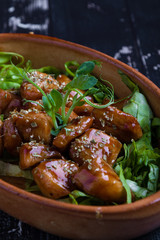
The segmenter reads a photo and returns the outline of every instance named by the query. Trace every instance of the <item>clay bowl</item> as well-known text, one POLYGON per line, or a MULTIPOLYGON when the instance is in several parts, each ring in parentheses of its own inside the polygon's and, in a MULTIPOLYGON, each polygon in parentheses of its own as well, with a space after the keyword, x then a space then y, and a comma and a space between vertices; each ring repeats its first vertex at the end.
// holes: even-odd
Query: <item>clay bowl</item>
MULTIPOLYGON (((33 226, 53 234, 73 239, 128 239, 136 237, 146 233, 160 226, 160 191, 151 196, 128 205, 124 204, 119 206, 79 206, 60 202, 27 192, 22 189, 18 188, 13 181, 12 184, 0 179, 0 208, 4 211, 13 216, 33 226)), ((33 63, 34 67, 40 67, 46 65, 53 65, 59 68, 63 68, 64 61, 75 60, 82 62, 91 59, 99 59, 103 64, 102 71, 102 77, 111 81, 115 88, 115 92, 117 96, 122 97, 128 95, 129 91, 127 87, 120 81, 120 77, 117 72, 117 68, 130 76, 134 82, 138 84, 141 90, 146 96, 156 116, 160 116, 160 89, 144 76, 132 68, 117 60, 111 57, 99 52, 80 45, 49 37, 24 34, 0 34, 0 51, 9 51, 16 52, 23 55, 26 59, 30 59, 33 63)), ((94 74, 99 74, 98 70, 94 74)))

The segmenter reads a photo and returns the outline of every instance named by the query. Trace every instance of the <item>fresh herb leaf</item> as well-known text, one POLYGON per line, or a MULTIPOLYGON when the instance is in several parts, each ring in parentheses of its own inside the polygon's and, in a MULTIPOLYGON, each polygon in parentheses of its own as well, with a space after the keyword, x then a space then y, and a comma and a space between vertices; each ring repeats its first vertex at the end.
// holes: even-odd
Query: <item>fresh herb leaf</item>
POLYGON ((144 132, 146 132, 150 131, 151 121, 152 117, 153 119, 153 114, 145 97, 143 94, 136 91, 133 95, 129 100, 127 104, 123 107, 123 111, 132 115, 137 119, 144 132))
POLYGON ((78 67, 79 67, 79 63, 76 61, 69 61, 64 64, 66 72, 66 74, 67 74, 72 77, 76 76, 75 75, 75 72, 78 67), (71 67, 72 69, 73 67, 77 67, 76 68, 74 72, 73 69, 71 71, 71 67))
POLYGON ((39 72, 48 74, 53 75, 56 77, 61 73, 61 71, 55 67, 51 66, 46 66, 36 69, 31 69, 30 72, 35 71, 39 71, 39 72))
POLYGON ((147 194, 148 192, 146 188, 138 186, 138 184, 134 181, 127 179, 126 180, 126 181, 128 185, 132 191, 135 196, 137 200, 143 198, 147 197, 147 194))
POLYGON ((122 183, 126 191, 127 197, 127 202, 128 204, 132 202, 132 197, 130 187, 128 185, 124 176, 122 167, 120 164, 120 171, 119 176, 122 183))
POLYGON ((19 64, 19 66, 23 64, 24 62, 24 57, 21 55, 16 53, 8 52, 0 52, 0 65, 1 65, 5 64, 9 62, 14 58, 17 58, 15 59, 19 60, 18 66, 19 64))
POLYGON ((83 63, 78 67, 78 68, 76 72, 76 75, 84 75, 88 74, 92 72, 96 64, 96 61, 87 61, 83 63))
POLYGON ((68 89, 71 89, 76 88, 82 90, 89 90, 87 89, 91 88, 96 85, 96 84, 98 80, 93 76, 83 75, 79 75, 81 76, 76 77, 69 83, 65 86, 64 91, 68 89))
POLYGON ((51 94, 49 94, 54 101, 55 105, 54 107, 54 111, 57 112, 62 105, 63 100, 62 96, 60 92, 54 89, 49 93, 51 94))

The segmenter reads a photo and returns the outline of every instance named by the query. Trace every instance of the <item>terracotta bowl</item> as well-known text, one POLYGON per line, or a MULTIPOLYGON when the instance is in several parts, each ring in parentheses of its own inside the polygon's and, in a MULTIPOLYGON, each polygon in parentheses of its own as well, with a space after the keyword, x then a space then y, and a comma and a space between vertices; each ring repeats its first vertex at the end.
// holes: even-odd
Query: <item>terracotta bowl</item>
MULTIPOLYGON (((160 226, 160 191, 151 196, 128 205, 126 204, 119 206, 79 206, 60 202, 27 192, 20 188, 3 180, 0 180, 0 208, 4 211, 13 216, 33 226, 53 234, 73 239, 128 239, 136 237, 146 233, 160 226)), ((91 59, 98 59, 103 63, 101 72, 103 78, 111 81, 114 86, 116 95, 120 97, 125 96, 129 93, 128 89, 122 82, 117 72, 118 68, 130 76, 134 82, 138 84, 141 90, 146 96, 156 116, 160 116, 160 89, 153 84, 150 80, 132 68, 117 60, 104 54, 89 48, 54 38, 49 37, 24 34, 0 34, 0 51, 9 51, 16 52, 23 55, 26 59, 30 59, 33 63, 34 67, 40 67, 46 65, 53 65, 59 68, 63 68, 64 61, 75 60, 82 62, 91 59)), ((94 74, 99 74, 98 70, 94 74)))

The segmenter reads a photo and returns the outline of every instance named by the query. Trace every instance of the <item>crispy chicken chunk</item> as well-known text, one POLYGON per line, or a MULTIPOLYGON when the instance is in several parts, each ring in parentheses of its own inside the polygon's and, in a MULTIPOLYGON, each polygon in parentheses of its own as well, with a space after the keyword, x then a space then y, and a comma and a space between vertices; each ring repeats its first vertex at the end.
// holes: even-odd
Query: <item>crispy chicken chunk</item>
POLYGON ((83 190, 84 192, 108 202, 115 202, 120 203, 125 202, 126 198, 126 193, 124 188, 118 176, 110 166, 108 163, 106 163, 103 159, 97 158, 99 159, 92 159, 92 161, 88 163, 83 164, 79 169, 77 173, 75 174, 73 178, 73 182, 77 185, 79 189, 83 190))
POLYGON ((90 128, 93 122, 93 119, 90 117, 85 116, 81 116, 77 118, 72 120, 65 128, 61 129, 61 130, 58 135, 54 138, 53 143, 53 145, 59 149, 61 151, 67 150, 66 149, 72 140, 73 140, 77 137, 83 134, 86 130, 90 128))
POLYGON ((70 156, 72 160, 76 162, 80 165, 84 164, 85 162, 89 162, 93 160, 98 158, 102 159, 112 166, 115 162, 118 155, 121 149, 122 145, 118 140, 113 137, 110 136, 99 130, 93 128, 89 128, 83 135, 78 138, 75 139, 75 141, 71 143, 70 152, 70 156))
POLYGON ((103 130, 108 134, 110 134, 115 137, 119 139, 122 142, 130 142, 132 139, 137 140, 142 137, 142 131, 140 126, 136 118, 129 114, 123 112, 115 107, 109 106, 109 107, 102 109, 97 109, 95 108, 92 113, 93 118, 94 116, 93 126, 96 128, 103 130))
POLYGON ((43 160, 45 159, 56 158, 62 158, 62 156, 59 152, 48 146, 41 143, 38 143, 34 141, 31 142, 27 143, 26 143, 21 146, 20 151, 20 160, 19 164, 21 169, 26 169, 31 167, 43 160))
POLYGON ((48 116, 45 112, 41 112, 34 109, 31 109, 27 110, 22 110, 19 112, 13 112, 12 114, 12 118, 15 125, 20 135, 23 138, 24 142, 29 142, 33 140, 37 141, 38 142, 42 141, 45 144, 49 144, 51 140, 51 130, 53 126, 52 120, 50 116, 48 116))
POLYGON ((54 160, 49 160, 41 162, 37 167, 32 170, 32 173, 35 181, 39 187, 42 193, 46 196, 54 199, 58 199, 62 197, 67 196, 71 191, 75 189, 75 187, 71 180, 73 176, 78 170, 78 166, 74 162, 62 159, 52 159, 54 160))
MULTIPOLYGON (((58 89, 59 87, 58 81, 51 76, 45 73, 43 73, 36 71, 32 71, 34 72, 28 73, 28 77, 40 87, 45 93, 49 93, 52 89, 58 89)), ((33 100, 37 100, 42 98, 42 95, 38 89, 30 83, 26 81, 24 81, 21 86, 20 91, 22 98, 33 100)))

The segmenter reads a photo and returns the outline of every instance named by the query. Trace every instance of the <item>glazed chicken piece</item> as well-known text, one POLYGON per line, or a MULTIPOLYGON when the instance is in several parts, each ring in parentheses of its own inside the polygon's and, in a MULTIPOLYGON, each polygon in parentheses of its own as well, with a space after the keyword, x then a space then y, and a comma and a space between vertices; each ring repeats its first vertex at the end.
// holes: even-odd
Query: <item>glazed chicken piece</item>
POLYGON ((11 115, 9 114, 15 110, 18 111, 20 111, 20 110, 22 107, 22 102, 20 97, 18 97, 12 100, 11 101, 7 107, 4 112, 4 118, 7 118, 11 115))
POLYGON ((21 145, 22 141, 22 140, 15 125, 14 124, 13 119, 11 118, 9 118, 4 121, 3 130, 4 147, 10 154, 14 156, 18 156, 19 152, 19 149, 21 145))
MULTIPOLYGON (((72 111, 69 117, 68 122, 70 122, 74 119, 78 117, 78 115, 73 111, 72 111)), ((69 108, 67 107, 65 107, 65 116, 69 110, 69 108)), ((62 112, 61 107, 58 112, 61 116, 62 112)))
POLYGON ((111 166, 102 159, 101 158, 97 158, 87 163, 87 162, 80 167, 79 168, 78 172, 74 175, 73 180, 73 182, 77 185, 79 189, 85 192, 102 200, 110 202, 122 203, 126 201, 126 192, 118 176, 111 167, 111 166))
POLYGON ((78 171, 78 167, 77 164, 71 161, 66 160, 62 159, 52 159, 54 160, 49 160, 41 162, 37 167, 32 170, 32 173, 35 181, 39 187, 42 193, 46 196, 54 199, 58 199, 62 197, 66 196, 72 191, 76 188, 75 187, 71 180, 74 174, 78 171))
POLYGON ((142 131, 140 126, 136 118, 129 114, 123 112, 115 107, 109 106, 109 107, 102 109, 97 109, 95 107, 92 113, 93 118, 94 116, 93 127, 100 129, 104 131, 108 134, 110 134, 118 139, 119 141, 129 143, 132 139, 137 140, 142 137, 142 131))
POLYGON ((42 108, 43 105, 41 98, 40 100, 36 100, 36 102, 27 102, 23 104, 23 109, 27 110, 30 109, 37 109, 39 111, 43 111, 43 107, 42 108), (42 106, 40 106, 41 104, 42 106))
POLYGON ((70 82, 71 82, 71 79, 65 75, 63 74, 59 74, 56 79, 57 79, 58 83, 59 83, 59 87, 58 91, 62 92, 64 87, 70 82))
MULTIPOLYGON (((74 111, 76 114, 81 116, 82 115, 90 116, 91 112, 93 111, 93 107, 88 104, 86 102, 81 106, 76 106, 74 109, 74 111)), ((71 82, 71 79, 67 77, 68 76, 62 74, 57 77, 57 79, 59 83, 59 88, 58 90, 63 93, 63 89, 67 84, 71 82)), ((70 108, 72 104, 73 98, 77 93, 75 91, 71 91, 68 98, 68 103, 67 101, 66 107, 70 108)), ((94 102, 92 97, 90 96, 86 96, 86 98, 92 102, 94 102)), ((78 90, 84 94, 85 92, 86 91, 78 90)), ((79 94, 78 97, 80 96, 79 94)))
MULTIPOLYGON (((51 93, 49 92, 53 89, 58 89, 59 87, 58 81, 51 76, 45 73, 43 73, 36 71, 32 71, 34 72, 28 73, 28 77, 35 83, 46 93, 51 93)), ((42 95, 38 89, 30 83, 26 81, 24 81, 21 86, 20 91, 22 98, 33 100, 37 100, 42 98, 42 95)))
POLYGON ((24 142, 29 142, 33 140, 37 141, 38 142, 42 141, 45 144, 49 144, 51 140, 51 130, 53 126, 52 120, 50 116, 49 116, 44 112, 39 111, 35 109, 31 109, 27 110, 22 110, 19 112, 13 112, 11 116, 16 127, 17 128, 20 135, 23 139, 24 142))
POLYGON ((4 113, 5 118, 8 117, 10 112, 14 110, 14 109, 19 111, 21 107, 21 99, 18 95, 13 93, 13 92, 1 89, 0 90, 0 114, 4 113))
POLYGON ((72 120, 65 128, 61 129, 61 130, 58 135, 54 138, 53 143, 53 145, 61 151, 65 151, 68 146, 72 140, 73 140, 77 137, 83 134, 86 130, 90 128, 93 122, 93 121, 92 117, 83 116, 79 116, 78 118, 72 120))
POLYGON ((122 145, 118 140, 113 137, 108 135, 101 131, 93 128, 89 128, 83 135, 78 138, 76 138, 74 142, 71 143, 70 151, 70 155, 71 159, 81 165, 87 162, 92 162, 93 159, 102 159, 112 166, 114 164, 121 149, 122 145))
MULTIPOLYGON (((130 98, 130 96, 128 97, 119 99, 115 99, 115 103, 112 104, 112 106, 118 108, 119 110, 123 110, 123 107, 126 105, 130 98)), ((109 101, 106 97, 103 101, 103 104, 107 104, 109 101)))
POLYGON ((3 152, 3 122, 4 121, 0 120, 0 156, 2 156, 3 152))
POLYGON ((31 167, 45 159, 56 158, 62 158, 62 156, 59 152, 52 148, 48 146, 41 143, 38 143, 34 141, 28 143, 24 143, 21 147, 19 152, 20 154, 20 160, 19 164, 21 169, 26 169, 31 167))
MULTIPOLYGON (((83 115, 90 116, 94 108, 87 103, 86 102, 81 106, 77 106, 74 108, 74 112, 78 115, 82 116, 83 115)), ((68 101, 66 105, 69 109, 72 105, 73 98, 77 93, 75 91, 71 91, 68 98, 68 101)), ((86 97, 89 101, 94 102, 92 97, 90 96, 86 96, 86 97)), ((78 90, 84 94, 85 92, 86 91, 78 90)), ((80 96, 79 94, 78 97, 80 96)), ((83 101, 82 99, 81 101, 83 101)))

